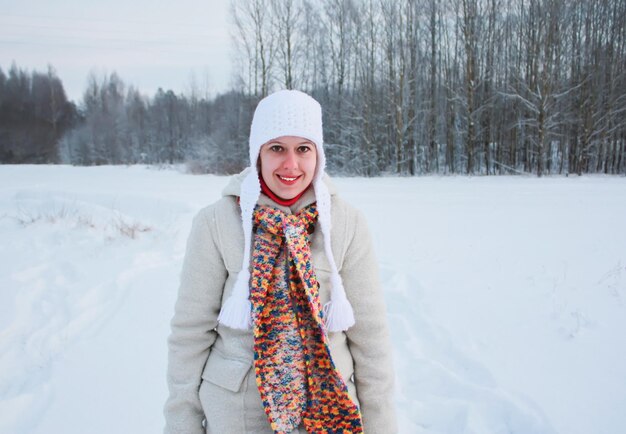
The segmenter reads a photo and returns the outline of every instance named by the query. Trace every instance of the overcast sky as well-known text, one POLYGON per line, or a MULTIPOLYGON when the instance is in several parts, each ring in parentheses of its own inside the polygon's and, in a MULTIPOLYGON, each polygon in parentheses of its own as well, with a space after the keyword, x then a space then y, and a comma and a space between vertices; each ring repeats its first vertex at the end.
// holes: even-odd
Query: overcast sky
POLYGON ((197 84, 204 90, 206 82, 212 93, 223 91, 229 87, 231 79, 231 60, 229 26, 229 0, 0 0, 0 67, 6 72, 14 60, 20 68, 35 69, 45 72, 49 63, 54 66, 63 83, 69 98, 77 102, 81 99, 90 70, 100 74, 116 71, 127 85, 133 85, 151 97, 159 86, 179 93, 189 91, 193 75, 197 84))

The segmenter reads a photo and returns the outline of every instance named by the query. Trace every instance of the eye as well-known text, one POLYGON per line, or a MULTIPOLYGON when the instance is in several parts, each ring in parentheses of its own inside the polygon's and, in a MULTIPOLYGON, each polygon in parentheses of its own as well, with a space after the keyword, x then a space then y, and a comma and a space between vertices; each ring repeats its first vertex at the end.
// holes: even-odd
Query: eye
POLYGON ((302 153, 306 153, 311 151, 311 146, 309 145, 302 145, 297 148, 298 152, 302 153))
POLYGON ((283 147, 280 145, 276 144, 272 144, 269 146, 269 150, 273 152, 281 152, 283 151, 283 147))

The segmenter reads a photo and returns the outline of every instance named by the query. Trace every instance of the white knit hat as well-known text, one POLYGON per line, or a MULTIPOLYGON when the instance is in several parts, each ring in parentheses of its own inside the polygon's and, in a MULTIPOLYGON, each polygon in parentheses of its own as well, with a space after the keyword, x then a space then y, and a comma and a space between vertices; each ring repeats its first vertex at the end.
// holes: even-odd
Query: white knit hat
POLYGON ((240 201, 244 239, 243 269, 237 275, 232 294, 223 304, 218 320, 221 324, 238 329, 249 329, 251 325, 251 304, 249 300, 250 264, 253 213, 261 191, 257 169, 257 162, 262 145, 273 139, 284 136, 295 136, 305 138, 316 145, 317 155, 317 165, 312 183, 316 198, 319 224, 323 235, 325 252, 331 267, 331 299, 324 307, 324 316, 326 329, 333 332, 346 330, 355 323, 353 311, 345 292, 331 248, 331 200, 327 185, 322 181, 325 165, 325 158, 323 146, 322 113, 320 104, 307 94, 294 90, 282 90, 268 96, 259 102, 255 111, 251 127, 249 142, 250 171, 241 184, 240 201))

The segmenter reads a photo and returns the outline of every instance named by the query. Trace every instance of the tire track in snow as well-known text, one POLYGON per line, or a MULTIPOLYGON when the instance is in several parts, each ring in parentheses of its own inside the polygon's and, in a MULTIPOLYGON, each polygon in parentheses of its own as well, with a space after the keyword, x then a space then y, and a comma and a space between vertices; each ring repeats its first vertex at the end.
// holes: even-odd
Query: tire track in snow
POLYGON ((443 328, 432 321, 422 310, 423 289, 417 279, 410 274, 395 270, 389 266, 383 266, 381 270, 394 348, 394 360, 396 371, 396 397, 401 433, 430 434, 491 433, 555 434, 554 429, 538 407, 527 399, 515 395, 500 388, 489 371, 483 366, 458 350, 443 328))
MULTIPOLYGON (((3 219, 0 230, 7 242, 4 248, 12 259, 13 270, 1 277, 2 288, 7 288, 2 295, 2 301, 9 313, 3 321, 0 333, 0 432, 30 432, 43 418, 54 396, 53 365, 56 360, 62 362, 67 350, 78 341, 94 336, 122 306, 128 295, 129 284, 135 276, 159 262, 159 258, 150 257, 150 244, 158 238, 152 235, 133 240, 121 236, 111 237, 111 230, 85 225, 76 225, 77 216, 72 213, 50 218, 38 218, 25 224, 17 219, 3 219)), ((33 215, 38 215, 42 202, 33 200, 33 215)), ((102 214, 99 207, 92 204, 92 210, 102 214)), ((83 203, 82 208, 89 210, 89 204, 83 203)), ((44 203, 43 208, 49 208, 49 203, 44 203)))

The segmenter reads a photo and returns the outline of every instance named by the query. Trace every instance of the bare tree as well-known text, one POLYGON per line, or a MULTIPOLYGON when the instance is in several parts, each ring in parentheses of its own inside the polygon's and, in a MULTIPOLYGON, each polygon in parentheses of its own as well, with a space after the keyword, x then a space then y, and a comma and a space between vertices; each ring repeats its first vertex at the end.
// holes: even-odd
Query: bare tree
POLYGON ((460 20, 461 31, 465 52, 465 72, 465 98, 464 102, 466 113, 466 143, 467 173, 474 173, 475 169, 475 157, 477 137, 476 136, 476 105, 477 61, 477 46, 478 38, 476 25, 478 9, 478 0, 461 0, 460 8, 462 16, 460 20))
POLYGON ((248 66, 249 70, 248 79, 251 85, 255 96, 262 97, 267 96, 272 84, 272 78, 271 73, 276 53, 277 34, 272 27, 273 20, 271 15, 272 11, 269 0, 232 1, 232 13, 237 30, 236 38, 245 49, 249 56, 248 66))
POLYGON ((283 85, 285 89, 291 89, 295 88, 295 81, 296 63, 301 57, 298 28, 301 26, 303 8, 300 0, 271 0, 273 16, 278 32, 278 40, 277 45, 279 54, 277 63, 281 71, 283 85))

